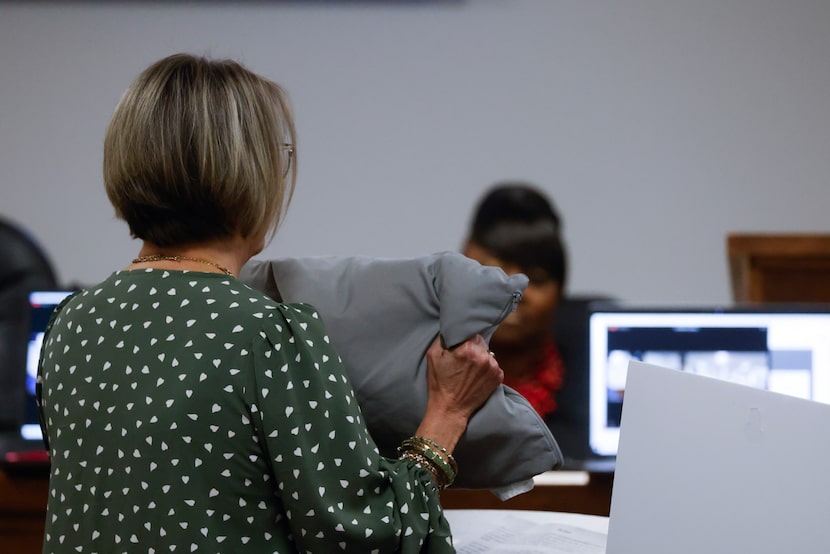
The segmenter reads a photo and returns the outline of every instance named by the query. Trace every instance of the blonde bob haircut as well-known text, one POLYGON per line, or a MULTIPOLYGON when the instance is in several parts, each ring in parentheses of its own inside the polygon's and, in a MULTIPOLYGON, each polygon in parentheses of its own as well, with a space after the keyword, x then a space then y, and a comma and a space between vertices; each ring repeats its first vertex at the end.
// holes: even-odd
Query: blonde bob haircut
POLYGON ((233 60, 212 60, 187 54, 176 54, 160 60, 143 71, 124 93, 116 108, 105 136, 103 174, 106 191, 118 218, 125 220, 132 236, 162 247, 168 247, 234 237, 273 237, 293 195, 296 172, 294 156, 295 131, 287 96, 279 85, 252 72, 233 60))

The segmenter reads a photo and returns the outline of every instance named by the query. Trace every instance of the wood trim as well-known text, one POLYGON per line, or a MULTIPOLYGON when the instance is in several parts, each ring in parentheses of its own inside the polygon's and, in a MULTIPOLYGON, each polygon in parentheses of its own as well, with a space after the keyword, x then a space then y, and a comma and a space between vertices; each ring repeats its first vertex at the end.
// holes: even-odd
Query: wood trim
POLYGON ((776 234, 748 234, 734 233, 727 236, 727 253, 733 299, 739 303, 785 302, 797 303, 830 302, 830 234, 804 233, 776 234))
POLYGON ((613 481, 613 473, 591 473, 587 485, 537 485, 531 490, 503 502, 488 490, 455 489, 449 488, 442 492, 441 499, 444 509, 509 509, 565 512, 604 516, 609 516, 613 481))
POLYGON ((48 474, 42 475, 38 474, 34 475, 10 473, 0 469, 0 552, 20 554, 39 554, 42 550, 43 537, 45 528, 47 496, 48 492, 48 474))

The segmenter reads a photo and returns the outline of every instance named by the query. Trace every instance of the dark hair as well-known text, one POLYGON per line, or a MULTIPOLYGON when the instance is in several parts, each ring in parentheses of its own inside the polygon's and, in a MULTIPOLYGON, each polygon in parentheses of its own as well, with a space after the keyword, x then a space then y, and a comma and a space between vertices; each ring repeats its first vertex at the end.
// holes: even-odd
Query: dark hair
POLYGON ((550 278, 564 286, 567 272, 566 252, 561 235, 561 219, 553 204, 541 191, 526 183, 507 182, 497 184, 479 201, 473 217, 470 240, 505 262, 516 264, 526 272, 532 273, 541 270, 550 278))

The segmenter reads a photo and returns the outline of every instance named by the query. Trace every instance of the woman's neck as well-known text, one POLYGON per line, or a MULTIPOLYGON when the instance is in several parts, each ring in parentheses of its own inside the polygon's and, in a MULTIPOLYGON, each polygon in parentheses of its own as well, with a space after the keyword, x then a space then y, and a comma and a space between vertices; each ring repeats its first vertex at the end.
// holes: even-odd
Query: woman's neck
POLYGON ((514 382, 520 382, 532 379, 538 369, 540 362, 544 359, 545 351, 545 341, 541 340, 530 344, 526 344, 519 346, 508 346, 490 343, 490 347, 496 357, 500 366, 504 372, 506 377, 514 382))
POLYGON ((172 247, 161 247, 145 241, 137 256, 126 269, 136 269, 149 268, 227 273, 234 276, 238 276, 242 266, 259 250, 251 247, 250 242, 238 237, 234 238, 172 247))

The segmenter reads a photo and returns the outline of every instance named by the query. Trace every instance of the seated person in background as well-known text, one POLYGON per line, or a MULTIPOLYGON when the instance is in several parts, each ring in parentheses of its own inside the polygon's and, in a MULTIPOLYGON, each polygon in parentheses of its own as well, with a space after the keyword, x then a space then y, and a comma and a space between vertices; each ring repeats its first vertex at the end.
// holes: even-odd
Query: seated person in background
POLYGON ((129 87, 116 108, 104 141, 104 181, 109 200, 141 245, 138 256, 96 286, 77 293, 57 309, 45 336, 38 376, 38 403, 51 462, 44 552, 356 552, 453 552, 449 526, 441 510, 439 490, 453 481, 457 467, 451 455, 471 416, 501 383, 502 372, 480 335, 449 351, 437 339, 428 352, 428 406, 415 436, 401 442, 400 458, 382 458, 367 429, 350 382, 316 309, 308 304, 280 304, 236 280, 241 267, 262 248, 276 230, 290 199, 296 174, 294 123, 282 88, 233 61, 213 61, 188 55, 173 55, 150 66, 129 87))
POLYGON ((560 218, 552 204, 543 193, 527 184, 510 182, 497 184, 480 200, 473 217, 470 232, 463 249, 464 254, 484 265, 501 267, 507 274, 524 273, 529 277, 529 284, 516 310, 503 321, 491 338, 490 346, 505 374, 504 383, 524 396, 544 419, 554 413, 557 407, 555 395, 562 385, 565 369, 551 330, 554 314, 562 297, 566 274, 566 254, 560 233, 560 218))

